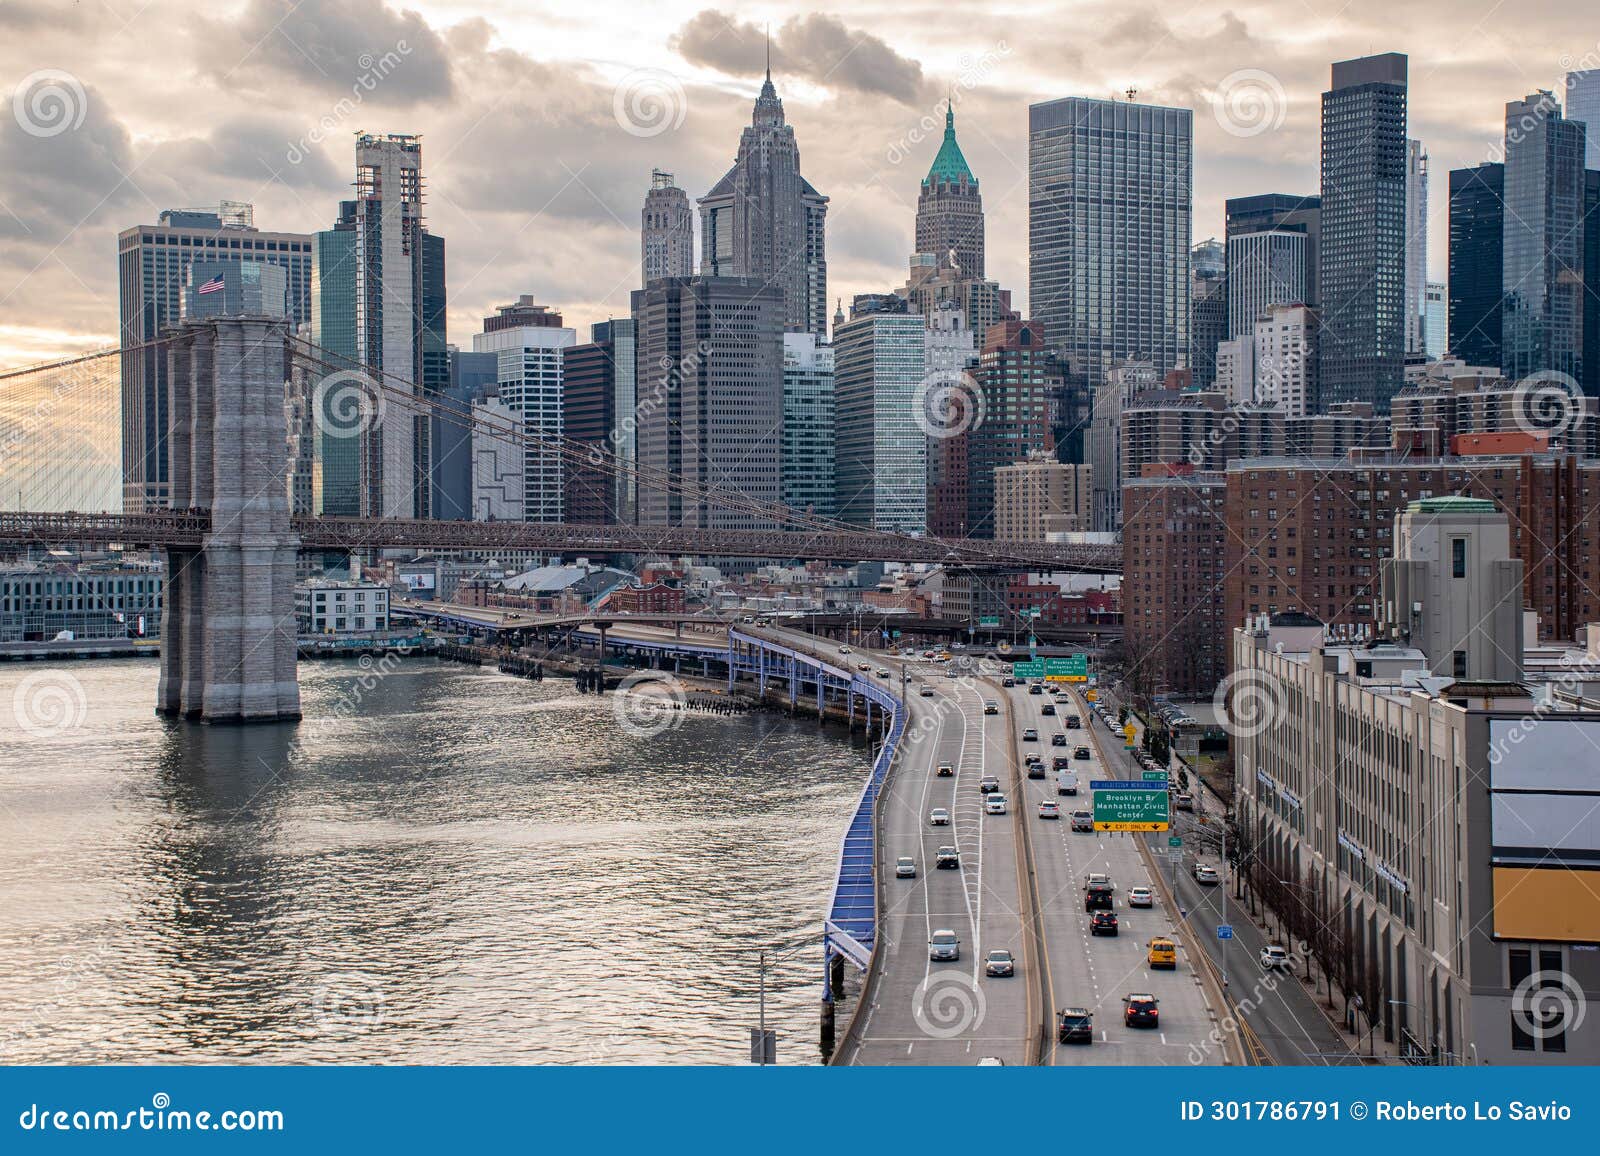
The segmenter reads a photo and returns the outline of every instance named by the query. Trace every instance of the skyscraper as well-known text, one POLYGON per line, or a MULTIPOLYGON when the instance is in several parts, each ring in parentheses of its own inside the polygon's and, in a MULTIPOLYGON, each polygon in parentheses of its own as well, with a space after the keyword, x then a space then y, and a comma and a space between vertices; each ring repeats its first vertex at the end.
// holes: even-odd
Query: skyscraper
POLYGON ((917 251, 935 256, 939 269, 954 269, 962 278, 980 280, 985 276, 985 222, 978 180, 971 171, 957 141, 954 127, 953 104, 947 103, 945 131, 942 142, 919 193, 915 234, 917 251))
MULTIPOLYGON (((633 314, 638 333, 637 452, 641 469, 679 474, 684 482, 775 506, 781 499, 782 345, 786 299, 780 286, 751 278, 700 277, 659 279, 633 295, 633 314)), ((669 492, 645 481, 638 488, 638 523, 643 526, 684 526, 703 529, 771 529, 775 520, 755 512, 735 510, 676 489, 669 492)))
POLYGON ((1306 297, 1306 236, 1302 232, 1283 230, 1230 234, 1227 243, 1228 338, 1253 337, 1256 323, 1272 305, 1305 303, 1306 297))
POLYGON ((1445 283, 1428 281, 1425 288, 1424 353, 1429 361, 1435 361, 1444 357, 1448 346, 1447 338, 1448 330, 1447 287, 1445 283))
POLYGON ((1450 171, 1448 310, 1448 351, 1468 365, 1499 368, 1502 364, 1501 335, 1504 220, 1504 164, 1486 163, 1470 168, 1450 171))
POLYGON ((1407 57, 1388 53, 1333 64, 1331 88, 1322 94, 1321 175, 1321 287, 1323 326, 1320 385, 1323 405, 1344 401, 1369 401, 1386 413, 1390 397, 1403 386, 1405 339, 1405 248, 1407 144, 1407 57))
POLYGON ((524 295, 512 304, 498 307, 496 314, 485 318, 483 332, 473 337, 474 352, 498 354, 496 385, 499 400, 520 421, 526 434, 535 440, 525 444, 523 470, 524 495, 523 519, 528 522, 556 523, 565 520, 565 463, 557 445, 565 435, 563 399, 563 351, 576 343, 576 330, 564 327, 562 317, 524 295))
MULTIPOLYGON (((441 392, 448 383, 449 365, 445 335, 444 242, 423 228, 423 185, 420 136, 361 134, 356 141, 356 196, 354 201, 355 295, 358 359, 390 390, 398 388, 419 398, 441 392)), ((373 427, 361 436, 360 483, 363 515, 379 517, 428 517, 431 498, 429 420, 398 404, 388 404, 373 427)))
MULTIPOLYGON (((219 209, 179 209, 160 212, 157 224, 131 227, 118 235, 120 342, 124 348, 155 340, 164 328, 179 324, 189 265, 196 261, 252 261, 281 266, 287 273, 289 314, 297 325, 310 317, 311 238, 305 234, 261 232, 254 227, 253 206, 239 202, 223 202, 219 209)), ((164 506, 168 500, 168 367, 166 347, 134 350, 121 355, 123 511, 133 513, 164 506)))
POLYGON ((836 465, 836 516, 861 528, 920 533, 927 529, 927 420, 923 415, 924 402, 933 386, 926 382, 926 324, 922 314, 910 312, 904 299, 891 295, 863 295, 855 299, 849 320, 835 329, 836 465))
POLYGON ((643 283, 663 277, 684 277, 693 275, 694 240, 693 235, 693 215, 686 192, 675 184, 673 174, 658 169, 652 171, 651 184, 641 215, 641 254, 643 283))
POLYGON ((742 277, 781 288, 784 296, 783 329, 827 336, 827 270, 825 250, 825 219, 828 200, 801 176, 799 151, 793 128, 785 123, 783 108, 772 82, 769 69, 753 111, 752 124, 743 130, 735 164, 699 202, 701 217, 701 275, 719 278, 742 277))
POLYGON ((791 509, 830 518, 835 514, 835 444, 836 422, 833 348, 810 333, 785 333, 784 338, 782 450, 781 474, 782 502, 791 509))
POLYGON ((1227 339, 1228 312, 1225 246, 1213 238, 1197 244, 1192 251, 1191 276, 1190 366, 1194 386, 1198 389, 1209 389, 1216 379, 1218 344, 1227 339))
MULTIPOLYGON (((312 342, 327 351, 326 357, 336 365, 354 367, 361 363, 363 347, 358 334, 356 299, 357 288, 356 213, 354 201, 343 201, 334 228, 313 234, 310 323, 312 342)), ((359 516, 361 512, 361 438, 350 434, 342 422, 314 421, 316 452, 320 463, 321 481, 318 513, 336 516, 359 516)))
POLYGON ((1187 364, 1189 354, 1192 130, 1192 111, 1126 102, 1070 97, 1029 106, 1029 303, 1032 316, 1071 369, 1097 382, 1116 362, 1137 358, 1151 361, 1160 375, 1187 364))
POLYGON ((1409 355, 1425 355, 1425 332, 1428 249, 1428 183, 1427 153, 1420 140, 1407 140, 1406 177, 1405 265, 1405 352, 1409 355))
POLYGON ((1050 406, 1063 386, 1059 363, 1048 342, 1048 334, 1035 321, 1015 320, 998 323, 987 332, 974 376, 981 399, 981 416, 967 433, 967 532, 971 537, 995 538, 995 471, 1041 454, 1053 455, 1050 406))
POLYGON ((1320 301, 1320 278, 1321 199, 1317 196, 1270 193, 1228 199, 1225 203, 1226 236, 1273 231, 1297 232, 1305 235, 1306 303, 1314 305, 1320 301))
POLYGON ((609 461, 625 467, 633 463, 633 433, 635 354, 635 323, 630 317, 593 324, 590 342, 564 349, 563 405, 566 440, 599 451, 599 461, 568 462, 565 475, 567 521, 589 524, 631 523, 633 516, 634 478, 623 469, 606 469, 609 461))
POLYGON ((1552 93, 1542 91, 1506 105, 1503 244, 1502 364, 1503 373, 1516 380, 1537 372, 1552 371, 1578 379, 1582 374, 1584 295, 1584 269, 1585 125, 1565 119, 1552 93))
POLYGON ((1566 76, 1566 102, 1565 115, 1568 120, 1583 122, 1587 129, 1584 167, 1589 170, 1600 170, 1600 68, 1570 72, 1566 76))

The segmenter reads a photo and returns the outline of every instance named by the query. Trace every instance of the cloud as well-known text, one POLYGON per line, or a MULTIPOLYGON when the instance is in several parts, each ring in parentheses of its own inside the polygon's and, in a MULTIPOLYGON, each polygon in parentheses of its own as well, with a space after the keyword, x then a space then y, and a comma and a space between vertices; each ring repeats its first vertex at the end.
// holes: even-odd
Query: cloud
MULTIPOLYGON (((925 97, 922 65, 896 52, 881 38, 848 27, 836 17, 820 14, 792 17, 779 27, 772 40, 773 70, 781 76, 795 76, 823 87, 886 96, 910 105, 925 97)), ((733 76, 761 75, 765 65, 765 30, 752 23, 742 23, 719 10, 710 9, 699 12, 672 38, 672 46, 690 63, 711 67, 733 76)))
POLYGON ((202 21, 207 34, 199 38, 198 50, 204 54, 203 65, 218 82, 252 82, 267 88, 290 82, 327 94, 349 94, 354 86, 362 85, 366 103, 400 105, 449 98, 454 90, 449 59, 443 38, 415 11, 396 12, 379 0, 249 0, 242 15, 227 21, 202 21))

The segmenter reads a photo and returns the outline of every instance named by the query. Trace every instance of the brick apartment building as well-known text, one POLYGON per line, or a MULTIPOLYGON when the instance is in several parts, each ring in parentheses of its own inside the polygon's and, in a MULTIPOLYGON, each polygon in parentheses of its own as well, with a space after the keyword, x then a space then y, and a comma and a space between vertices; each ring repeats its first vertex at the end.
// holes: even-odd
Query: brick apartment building
POLYGON ((1555 453, 1413 460, 1397 458, 1367 461, 1261 458, 1232 461, 1225 472, 1168 473, 1152 468, 1125 486, 1123 607, 1130 660, 1150 691, 1207 696, 1227 671, 1229 632, 1249 615, 1301 610, 1328 624, 1372 624, 1377 616, 1377 585, 1381 562, 1389 555, 1394 514, 1421 498, 1456 494, 1491 499, 1511 520, 1513 549, 1525 564, 1525 604, 1538 615, 1541 639, 1570 640, 1584 623, 1600 620, 1600 464, 1555 453))

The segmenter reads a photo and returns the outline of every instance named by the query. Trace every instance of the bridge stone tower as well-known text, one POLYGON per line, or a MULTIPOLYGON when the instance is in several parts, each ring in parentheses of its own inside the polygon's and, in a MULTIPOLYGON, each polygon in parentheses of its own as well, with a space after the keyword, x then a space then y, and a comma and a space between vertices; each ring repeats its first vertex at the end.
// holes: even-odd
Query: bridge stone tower
POLYGON ((175 330, 169 350, 169 476, 172 507, 210 509, 213 527, 200 550, 168 549, 157 712, 216 723, 288 720, 301 718, 296 659, 295 569, 299 539, 292 529, 288 499, 285 383, 289 375, 288 322, 279 316, 241 315, 189 320, 175 330))

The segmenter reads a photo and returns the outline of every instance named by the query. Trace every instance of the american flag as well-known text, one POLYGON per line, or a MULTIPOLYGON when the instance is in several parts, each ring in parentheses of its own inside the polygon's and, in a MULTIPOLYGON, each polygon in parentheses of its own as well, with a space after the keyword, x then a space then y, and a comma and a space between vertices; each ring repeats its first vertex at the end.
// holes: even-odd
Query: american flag
POLYGON ((197 294, 206 294, 224 290, 224 275, 219 273, 196 289, 197 294))

